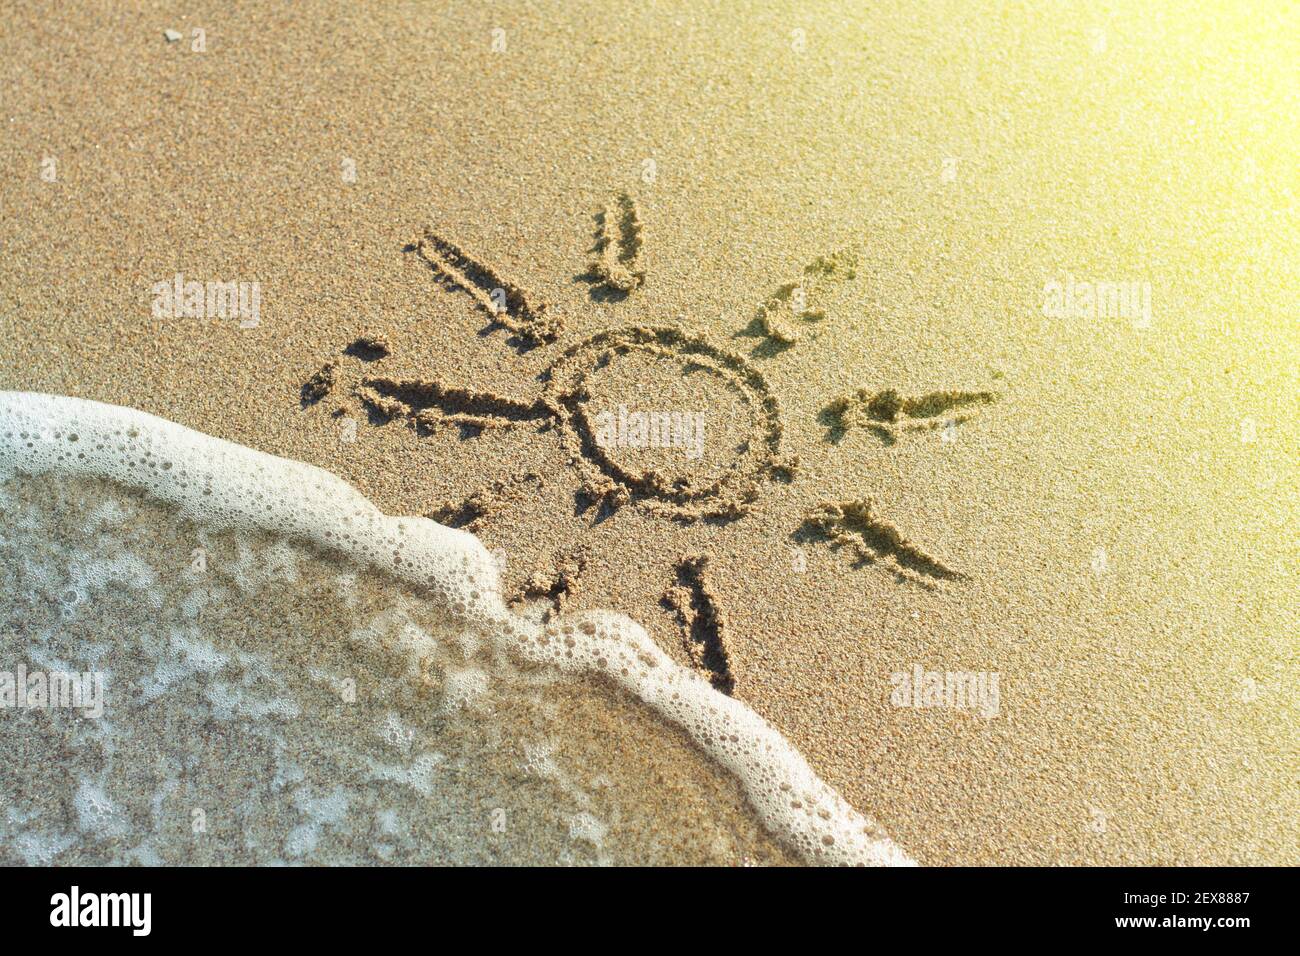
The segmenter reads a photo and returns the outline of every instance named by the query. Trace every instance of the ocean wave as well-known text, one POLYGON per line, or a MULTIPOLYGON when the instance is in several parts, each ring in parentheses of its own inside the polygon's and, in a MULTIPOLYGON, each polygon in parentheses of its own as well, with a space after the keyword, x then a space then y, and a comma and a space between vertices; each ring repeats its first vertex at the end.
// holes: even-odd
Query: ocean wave
MULTIPOLYGON (((387 516, 340 478, 315 467, 226 442, 138 411, 64 396, 0 392, 0 480, 47 476, 58 479, 99 479, 137 490, 174 509, 179 518, 215 532, 243 529, 287 542, 304 542, 403 582, 455 620, 465 633, 478 633, 529 667, 612 684, 688 734, 698 750, 736 779, 761 825, 808 863, 907 865, 912 861, 882 831, 821 780, 792 745, 746 705, 716 691, 705 679, 673 662, 635 621, 613 612, 583 612, 540 623, 511 612, 502 598, 495 561, 476 536, 423 518, 387 516)), ((462 698, 472 700, 479 679, 470 671, 453 676, 462 698)), ((576 817, 575 832, 599 831, 599 821, 576 817)), ((317 816, 333 814, 328 797, 318 797, 317 816)), ((317 830, 307 830, 299 839, 310 843, 317 830)), ((235 690, 226 706, 241 705, 235 690)), ((418 657, 419 646, 401 652, 418 657)), ((119 573, 147 574, 136 567, 119 573)))

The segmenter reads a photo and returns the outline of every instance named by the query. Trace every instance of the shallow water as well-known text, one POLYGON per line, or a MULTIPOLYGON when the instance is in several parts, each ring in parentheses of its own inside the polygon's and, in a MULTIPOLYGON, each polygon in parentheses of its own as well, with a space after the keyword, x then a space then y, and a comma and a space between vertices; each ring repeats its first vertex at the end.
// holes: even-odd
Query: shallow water
POLYGON ((495 636, 462 625, 400 582, 269 534, 208 530, 141 494, 97 478, 14 478, 3 485, 3 539, 0 543, 0 670, 102 672, 104 709, 97 719, 72 709, 8 709, 0 726, 8 759, 0 768, 0 860, 10 863, 668 863, 723 864, 795 862, 758 824, 737 782, 697 751, 685 734, 592 678, 576 678, 514 659, 495 636))

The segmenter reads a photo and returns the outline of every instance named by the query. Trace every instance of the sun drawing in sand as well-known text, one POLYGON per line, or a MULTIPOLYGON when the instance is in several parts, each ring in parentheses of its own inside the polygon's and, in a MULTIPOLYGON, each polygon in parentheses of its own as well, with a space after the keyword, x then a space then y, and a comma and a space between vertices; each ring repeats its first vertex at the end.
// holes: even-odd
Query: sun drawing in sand
MULTIPOLYGON (((529 429, 562 441, 578 475, 577 510, 600 522, 624 508, 640 508, 673 521, 724 524, 745 519, 769 483, 797 481, 800 461, 782 453, 784 429, 780 404, 756 363, 797 345, 808 329, 825 320, 831 286, 856 278, 856 258, 848 250, 813 260, 794 281, 783 284, 760 305, 744 334, 762 340, 747 359, 714 343, 707 334, 670 325, 612 327, 563 347, 564 323, 552 310, 452 241, 428 228, 409 248, 449 288, 467 295, 518 350, 558 349, 542 376, 540 394, 526 400, 426 378, 398 378, 384 373, 391 348, 381 336, 361 336, 348 344, 301 385, 302 408, 329 408, 340 417, 359 406, 372 426, 402 423, 421 436, 452 427, 471 438, 496 429, 529 429), (698 422, 680 411, 621 413, 616 423, 608 400, 621 372, 673 376, 694 395, 706 390, 739 411, 728 418, 749 423, 724 439, 729 456, 717 467, 673 470, 672 461, 690 460, 691 441, 699 438, 698 422), (650 449, 687 448, 685 456, 646 455, 650 449)), ((818 503, 789 534, 798 540, 816 540, 850 551, 857 565, 883 566, 899 580, 929 587, 966 577, 906 538, 874 512, 869 498, 818 503)), ((968 419, 973 408, 996 400, 992 392, 939 391, 916 397, 901 396, 894 389, 862 390, 829 401, 819 416, 833 442, 859 427, 889 446, 910 432, 952 428, 968 419)), ((711 578, 709 554, 682 556, 662 599, 680 622, 688 655, 719 689, 731 693, 736 683, 727 636, 727 618, 711 578)), ((596 217, 598 228, 588 273, 594 303, 618 303, 646 282, 641 262, 642 224, 638 205, 625 193, 596 217)), ((434 507, 429 518, 473 531, 490 512, 519 499, 541 476, 528 472, 488 484, 464 500, 434 507)), ((557 614, 584 570, 581 546, 556 559, 552 570, 526 581, 520 597, 547 598, 557 614)))

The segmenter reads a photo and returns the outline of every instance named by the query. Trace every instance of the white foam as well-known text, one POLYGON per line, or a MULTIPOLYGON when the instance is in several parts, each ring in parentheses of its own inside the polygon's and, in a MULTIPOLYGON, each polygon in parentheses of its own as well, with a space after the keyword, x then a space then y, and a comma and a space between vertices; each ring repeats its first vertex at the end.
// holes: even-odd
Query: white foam
MULTIPOLYGON (((0 480, 9 472, 100 477, 135 487, 178 507, 184 516, 211 527, 252 528, 310 541, 387 572, 419 588, 466 623, 503 642, 524 658, 569 672, 600 672, 690 733, 699 747, 740 780, 762 823, 812 862, 906 866, 911 860, 819 778, 787 740, 745 705, 714 690, 702 677, 677 665, 631 619, 604 611, 559 618, 544 626, 512 614, 499 593, 497 563, 474 535, 420 518, 387 516, 338 477, 317 468, 216 439, 139 411, 72 398, 31 393, 0 392, 0 480)), ((136 568, 111 568, 103 576, 145 586, 136 568)), ((223 688, 231 710, 251 705, 239 688, 223 688)))
POLYGON ((382 763, 368 757, 370 774, 372 779, 389 781, 407 786, 424 796, 431 797, 436 793, 436 784, 446 759, 443 754, 435 752, 418 754, 408 765, 397 765, 382 763))
POLYGON ((293 799, 300 812, 309 818, 309 822, 297 826, 287 836, 284 843, 284 852, 291 857, 304 856, 314 851, 318 844, 323 828, 340 824, 345 818, 350 802, 349 794, 341 787, 336 787, 330 794, 323 796, 314 796, 311 788, 303 786, 294 791, 293 799))
MULTIPOLYGON (((77 842, 75 834, 60 831, 51 833, 30 829, 13 839, 12 845, 27 866, 51 866, 58 855, 77 842)), ((29 825, 34 815, 22 813, 12 807, 5 807, 6 821, 10 828, 29 825)))
POLYGON ((100 787, 87 780, 82 780, 74 798, 73 803, 81 831, 105 837, 119 836, 126 830, 119 809, 100 787))
POLYGON ((443 695, 443 711, 448 712, 464 709, 475 711, 482 711, 487 707, 490 690, 490 678, 487 672, 478 667, 470 666, 462 668, 448 667, 444 680, 443 695))

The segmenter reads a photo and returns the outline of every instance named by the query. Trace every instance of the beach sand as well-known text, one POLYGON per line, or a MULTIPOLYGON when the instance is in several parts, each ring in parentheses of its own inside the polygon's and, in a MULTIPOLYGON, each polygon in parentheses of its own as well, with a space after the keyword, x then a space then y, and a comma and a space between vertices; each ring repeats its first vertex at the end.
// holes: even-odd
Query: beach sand
MULTIPOLYGON (((1297 319, 1296 10, 1214 4, 1152 10, 1068 5, 1049 15, 1021 6, 800 4, 695 5, 558 4, 223 10, 222 5, 122 10, 26 3, 1 15, 0 388, 60 393, 128 406, 341 476, 386 512, 462 520, 505 560, 507 590, 551 582, 565 609, 608 608, 636 618, 670 657, 703 668, 782 732, 826 780, 922 864, 1283 864, 1298 858, 1296 704, 1297 319), (609 329, 691 329, 762 377, 758 397, 778 403, 779 460, 755 482, 741 515, 687 520, 691 507, 584 507, 588 461, 548 419, 479 429, 410 422, 412 383, 435 383, 535 406, 560 355, 609 329), (430 266, 434 236, 467 251, 493 278, 547 307, 555 341, 523 342, 430 266), (259 283, 259 322, 158 315, 154 285, 185 279, 259 283), (897 705, 895 675, 926 671, 997 675, 997 712, 897 705), (1073 301, 1068 316, 1043 306, 1049 283, 1138 283, 1151 307, 1120 316, 1073 301), (640 218, 633 267, 605 280, 590 270, 601 224, 623 226, 625 193, 640 218), (724 615, 725 672, 682 623, 704 603, 724 615), (327 362, 339 362, 329 394, 306 403, 303 389, 327 362), (383 339, 385 357, 343 355, 363 334, 383 339), (376 412, 375 381, 402 400, 376 412)), ((703 413, 704 450, 622 448, 618 461, 675 475, 724 474, 756 420, 725 374, 695 374, 672 350, 617 360, 591 382, 600 407, 703 413)))

